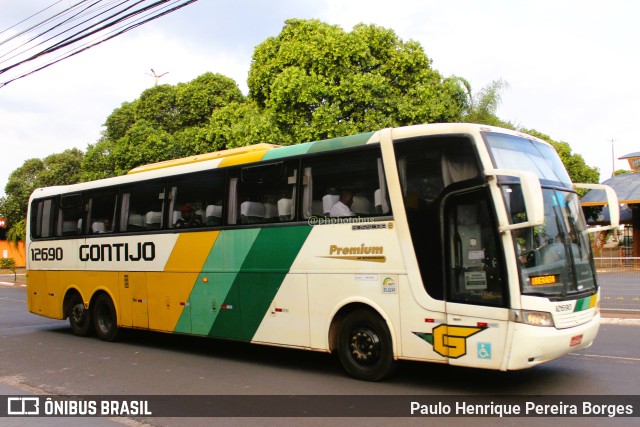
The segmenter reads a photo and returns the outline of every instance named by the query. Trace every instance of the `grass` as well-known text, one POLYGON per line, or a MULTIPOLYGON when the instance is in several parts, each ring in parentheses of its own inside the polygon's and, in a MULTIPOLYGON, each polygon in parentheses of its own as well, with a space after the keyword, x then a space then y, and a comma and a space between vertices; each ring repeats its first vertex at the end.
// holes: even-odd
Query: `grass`
MULTIPOLYGON (((24 284, 25 282, 25 276, 24 276, 26 269, 24 268, 16 268, 15 271, 16 276, 15 280, 12 278, 6 281, 16 282, 14 283, 18 284, 24 284)), ((0 269, 0 275, 8 275, 6 276, 14 275, 14 272, 8 269, 0 269)))

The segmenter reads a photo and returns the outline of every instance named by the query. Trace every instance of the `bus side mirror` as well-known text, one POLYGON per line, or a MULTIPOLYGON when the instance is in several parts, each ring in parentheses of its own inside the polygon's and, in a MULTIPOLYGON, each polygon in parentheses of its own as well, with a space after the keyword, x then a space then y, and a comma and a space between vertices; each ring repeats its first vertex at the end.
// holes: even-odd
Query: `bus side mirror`
POLYGON ((590 228, 585 231, 588 233, 595 233, 601 231, 605 231, 618 228, 619 226, 620 216, 619 203, 617 195, 611 186, 600 184, 582 183, 578 183, 573 186, 577 188, 593 190, 604 190, 607 200, 606 204, 609 206, 610 222, 610 226, 599 226, 590 228))
POLYGON ((493 169, 485 171, 487 175, 497 178, 499 176, 506 176, 518 178, 520 182, 527 217, 527 221, 514 224, 502 223, 499 226, 499 231, 502 232, 518 229, 538 226, 544 224, 544 202, 542 190, 538 176, 532 172, 506 169, 493 169))

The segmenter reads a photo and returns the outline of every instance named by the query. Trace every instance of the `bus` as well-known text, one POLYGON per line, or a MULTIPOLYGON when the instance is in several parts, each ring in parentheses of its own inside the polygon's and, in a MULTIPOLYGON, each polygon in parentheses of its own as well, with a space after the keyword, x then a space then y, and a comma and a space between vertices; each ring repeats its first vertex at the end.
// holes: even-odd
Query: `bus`
MULTIPOLYGON (((30 199, 27 228, 27 284, 29 312, 51 318, 68 319, 73 334, 111 341, 128 328, 183 334, 334 353, 349 376, 374 382, 390 375, 400 359, 507 371, 531 367, 592 345, 600 326, 599 291, 587 229, 576 188, 552 146, 534 137, 505 129, 471 124, 426 124, 378 131, 282 147, 264 143, 141 166, 123 176, 35 190, 30 199)), ((609 187, 589 185, 607 190, 614 228, 617 200, 609 187)))

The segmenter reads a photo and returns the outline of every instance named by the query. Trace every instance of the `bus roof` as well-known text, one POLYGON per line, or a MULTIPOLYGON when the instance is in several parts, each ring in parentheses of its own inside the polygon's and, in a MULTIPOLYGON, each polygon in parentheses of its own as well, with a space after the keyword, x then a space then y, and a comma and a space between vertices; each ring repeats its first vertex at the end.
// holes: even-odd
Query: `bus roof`
POLYGON ((128 174, 134 174, 159 169, 168 168, 181 165, 195 163, 210 160, 235 157, 236 156, 267 151, 276 148, 280 147, 280 145, 261 143, 252 145, 234 148, 207 153, 176 159, 168 160, 150 164, 139 166, 129 171, 128 174))

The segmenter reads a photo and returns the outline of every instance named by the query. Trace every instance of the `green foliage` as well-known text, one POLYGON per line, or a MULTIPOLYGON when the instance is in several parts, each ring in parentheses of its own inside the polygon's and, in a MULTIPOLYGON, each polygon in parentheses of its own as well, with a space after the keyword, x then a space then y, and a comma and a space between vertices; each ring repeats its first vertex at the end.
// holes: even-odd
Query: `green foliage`
MULTIPOLYGON (((232 103, 225 107, 215 111, 211 117, 206 137, 210 149, 215 150, 244 146, 262 142, 270 143, 275 142, 284 143, 284 136, 278 132, 274 118, 267 112, 261 110, 255 102, 232 103)), ((293 140, 289 140, 287 145, 295 142, 293 140)))
POLYGON ((288 20, 280 35, 268 39, 255 49, 248 80, 249 96, 267 118, 263 120, 276 126, 274 143, 289 144, 357 133, 383 127, 460 120, 463 109, 464 93, 457 81, 443 79, 439 73, 431 68, 431 63, 418 42, 403 42, 393 31, 372 25, 359 24, 349 33, 336 26, 332 26, 316 20, 293 20, 288 20))
POLYGON ((14 273, 14 283, 17 279, 16 268, 16 264, 14 259, 12 258, 0 258, 0 269, 4 269, 9 270, 14 273))
POLYGON ((12 173, 5 188, 6 197, 0 201, 0 209, 6 217, 9 228, 8 235, 18 239, 23 239, 24 231, 20 229, 14 229, 26 218, 28 201, 31 194, 36 188, 50 186, 70 184, 80 182, 83 152, 75 148, 66 150, 62 153, 52 154, 43 159, 30 159, 12 173))
POLYGON ((125 102, 106 119, 103 137, 95 144, 88 147, 83 168, 83 180, 104 178, 123 174, 131 169, 143 164, 213 151, 207 138, 210 118, 215 111, 232 103, 244 101, 244 97, 233 80, 225 76, 208 72, 187 83, 182 83, 175 86, 167 85, 156 86, 144 91, 138 99, 132 102, 125 102))
POLYGON ((135 116, 133 104, 125 101, 121 106, 113 111, 106 120, 103 140, 115 141, 124 136, 129 128, 135 123, 135 116))
POLYGON ((622 175, 627 174, 629 174, 634 173, 630 170, 620 169, 614 172, 614 176, 622 175))
POLYGON ((0 258, 0 269, 6 269, 10 270, 15 273, 16 263, 15 264, 15 259, 11 258, 0 258))
POLYGON ((112 156, 115 144, 112 139, 106 138, 104 135, 97 143, 88 145, 86 153, 83 159, 82 168, 82 181, 88 181, 107 178, 114 176, 115 166, 115 156, 112 156))
POLYGON ((26 241, 26 219, 22 219, 11 227, 7 233, 7 241, 12 243, 16 248, 19 241, 26 241))
POLYGON ((509 87, 508 83, 502 79, 493 81, 483 88, 476 94, 473 93, 470 83, 465 78, 457 77, 456 79, 462 84, 465 89, 466 100, 465 107, 465 113, 463 118, 464 122, 484 124, 494 126, 499 126, 513 129, 514 127, 509 123, 500 120, 496 114, 498 106, 500 105, 502 92, 509 87))
POLYGON ((115 167, 114 171, 115 175, 120 175, 124 174, 131 169, 137 166, 169 159, 180 157, 184 155, 174 143, 173 136, 168 132, 155 126, 151 121, 142 119, 136 121, 134 125, 128 130, 124 137, 120 138, 114 145, 111 155, 115 167))
POLYGON ((81 150, 75 148, 66 150, 61 153, 52 154, 46 157, 43 162, 44 169, 39 176, 37 182, 39 187, 59 185, 65 185, 80 182, 82 170, 82 162, 84 154, 81 150))

